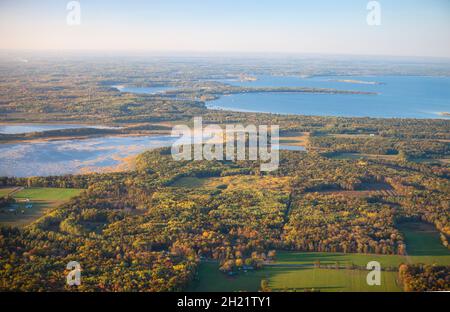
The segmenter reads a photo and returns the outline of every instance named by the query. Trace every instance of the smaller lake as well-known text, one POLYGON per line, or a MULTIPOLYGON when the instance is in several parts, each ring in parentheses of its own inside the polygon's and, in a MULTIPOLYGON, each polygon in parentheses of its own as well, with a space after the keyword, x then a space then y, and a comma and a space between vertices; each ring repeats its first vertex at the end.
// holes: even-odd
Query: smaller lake
POLYGON ((74 124, 0 124, 0 134, 17 134, 48 131, 55 130, 87 128, 104 129, 116 129, 115 127, 101 126, 92 125, 74 124))
POLYGON ((166 92, 164 91, 174 90, 174 88, 168 87, 128 87, 119 85, 117 86, 113 86, 113 88, 115 88, 121 92, 125 92, 139 94, 148 94, 152 95, 162 93, 166 92))
MULTIPOLYGON (((178 138, 169 136, 111 136, 83 139, 26 142, 22 143, 14 143, 0 144, 0 176, 14 176, 19 177, 59 175, 109 171, 125 163, 128 157, 136 155, 148 150, 164 147, 170 147, 178 138)), ((297 146, 279 145, 281 150, 305 151, 305 147, 297 146)))
POLYGON ((87 172, 100 172, 106 169, 118 166, 124 162, 125 158, 138 154, 146 150, 169 146, 177 139, 169 136, 140 136, 118 137, 106 137, 78 140, 63 140, 43 142, 16 143, 10 144, 0 144, 0 176, 14 176, 19 177, 73 174, 87 172))

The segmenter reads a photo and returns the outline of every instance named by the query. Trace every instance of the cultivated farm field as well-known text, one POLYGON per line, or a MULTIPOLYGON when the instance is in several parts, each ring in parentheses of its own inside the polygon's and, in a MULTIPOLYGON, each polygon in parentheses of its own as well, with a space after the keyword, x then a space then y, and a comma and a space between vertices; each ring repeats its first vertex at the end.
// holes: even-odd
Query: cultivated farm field
POLYGON ((9 211, 9 209, 2 209, 0 215, 0 225, 5 226, 17 226, 21 227, 29 224, 43 215, 50 210, 55 208, 81 193, 82 189, 51 188, 39 187, 27 188, 13 193, 12 196, 16 201, 16 207, 15 211, 9 211), (29 208, 25 207, 29 204, 29 208))

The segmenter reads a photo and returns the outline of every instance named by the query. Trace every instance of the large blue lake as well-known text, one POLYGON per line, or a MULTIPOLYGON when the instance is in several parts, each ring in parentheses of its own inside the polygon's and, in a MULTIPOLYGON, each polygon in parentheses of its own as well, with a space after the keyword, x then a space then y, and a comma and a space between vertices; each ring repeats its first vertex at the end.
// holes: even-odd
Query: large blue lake
POLYGON ((450 118, 439 113, 450 112, 450 77, 387 76, 325 76, 305 78, 299 77, 271 76, 258 76, 256 81, 240 81, 226 80, 225 82, 234 85, 252 87, 307 87, 376 92, 378 95, 357 95, 298 93, 250 93, 225 96, 207 103, 209 107, 229 110, 263 112, 286 114, 329 116, 368 117, 403 118, 450 118))

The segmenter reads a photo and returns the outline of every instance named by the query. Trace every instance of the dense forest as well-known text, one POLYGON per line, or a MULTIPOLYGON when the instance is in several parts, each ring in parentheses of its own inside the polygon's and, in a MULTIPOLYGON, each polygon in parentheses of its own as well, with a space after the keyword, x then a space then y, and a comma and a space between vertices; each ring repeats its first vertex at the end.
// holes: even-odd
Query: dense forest
POLYGON ((279 249, 306 251, 331 251, 385 254, 405 254, 404 238, 396 228, 396 223, 403 218, 415 218, 434 224, 446 241, 450 234, 448 194, 449 181, 430 171, 412 171, 400 164, 391 167, 381 163, 361 164, 359 160, 347 161, 335 161, 314 153, 282 152, 281 169, 272 175, 261 175, 256 164, 251 162, 174 162, 167 151, 163 149, 144 153, 139 156, 135 171, 127 173, 20 179, 2 179, 3 185, 54 186, 87 187, 83 194, 24 229, 3 228, 1 237, 2 289, 17 290, 65 290, 62 267, 74 258, 83 264, 84 283, 79 290, 138 290, 161 291, 184 289, 192 278, 201 259, 217 259, 223 264, 223 270, 231 270, 234 266, 251 265, 257 267, 270 257, 272 250, 279 249), (176 188, 176 181, 184 177, 195 177, 202 180, 221 179, 222 183, 210 188, 176 188), (363 193, 374 184, 383 186, 374 192, 363 193), (346 195, 347 190, 353 191, 355 195, 346 195), (229 181, 240 181, 236 185, 229 181), (389 188, 392 192, 382 192, 389 188))
POLYGON ((400 278, 402 282, 405 291, 439 291, 448 290, 450 287, 450 280, 448 268, 440 266, 420 265, 422 266, 406 265, 400 265, 399 272, 400 278))

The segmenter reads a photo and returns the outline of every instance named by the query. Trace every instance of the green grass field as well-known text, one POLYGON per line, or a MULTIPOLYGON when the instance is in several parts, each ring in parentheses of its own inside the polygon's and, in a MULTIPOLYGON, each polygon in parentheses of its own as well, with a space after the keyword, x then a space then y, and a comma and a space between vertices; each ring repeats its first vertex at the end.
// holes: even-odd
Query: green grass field
POLYGON ((79 189, 47 188, 27 188, 29 189, 24 189, 13 194, 13 198, 16 199, 18 207, 15 212, 11 212, 7 209, 0 209, 0 225, 5 226, 11 226, 20 227, 28 225, 40 217, 48 211, 59 206, 73 197, 77 196, 82 190, 79 189), (25 199, 29 199, 29 203, 32 204, 32 208, 25 208, 26 204, 25 199))
POLYGON ((197 278, 187 290, 192 291, 259 291, 261 279, 268 279, 271 290, 278 291, 302 291, 306 290, 333 291, 401 291, 397 278, 397 272, 387 271, 382 271, 381 276, 382 282, 380 286, 369 286, 366 282, 367 270, 354 270, 348 269, 351 264, 365 268, 369 261, 378 261, 383 268, 396 268, 402 263, 416 263, 450 265, 450 251, 441 244, 438 233, 432 225, 421 223, 404 223, 397 226, 404 235, 408 252, 408 256, 390 255, 358 254, 352 254, 317 252, 300 252, 278 251, 275 262, 257 271, 241 272, 236 276, 230 277, 218 271, 218 264, 214 262, 204 262, 200 264, 197 278), (331 269, 326 266, 335 266, 338 262, 340 269, 331 269), (312 267, 319 260, 321 268, 312 267))
POLYGON ((409 254, 408 256, 390 255, 362 254, 323 253, 317 252, 287 252, 279 251, 277 257, 277 262, 280 262, 284 264, 314 264, 315 261, 320 261, 320 265, 333 265, 337 262, 344 267, 353 264, 359 266, 364 266, 371 261, 377 261, 381 264, 382 268, 388 268, 397 267, 402 263, 415 263, 446 265, 450 265, 450 251, 440 244, 439 252, 435 253, 430 250, 428 254, 418 255, 409 254))
POLYGON ((344 160, 349 159, 355 160, 356 159, 371 159, 378 160, 376 159, 391 160, 398 160, 398 156, 396 155, 380 155, 374 154, 354 153, 346 153, 342 152, 344 153, 338 153, 330 157, 334 159, 340 159, 344 160))
POLYGON ((404 234, 406 243, 408 256, 407 257, 408 261, 414 263, 438 264, 445 265, 450 265, 450 250, 442 245, 440 240, 438 231, 430 224, 415 222, 409 222, 407 223, 402 223, 397 226, 400 231, 404 234))
POLYGON ((13 187, 11 188, 0 188, 0 198, 1 198, 9 194, 15 190, 17 188, 13 187))
POLYGON ((266 278, 269 282, 269 287, 274 291, 303 291, 307 290, 332 291, 402 291, 397 281, 397 272, 381 271, 381 286, 369 286, 366 281, 367 271, 341 269, 337 270, 333 269, 323 269, 307 267, 292 267, 280 265, 280 266, 267 267, 256 271, 240 272, 238 276, 230 277, 220 272, 217 263, 207 262, 200 265, 198 275, 198 279, 193 282, 188 291, 200 292, 204 291, 208 292, 231 291, 229 292, 246 291, 258 291, 260 288, 261 280, 266 278))
POLYGON ((294 291, 317 290, 323 292, 333 291, 334 292, 346 292, 350 291, 365 292, 369 292, 373 291, 380 292, 389 292, 402 291, 397 281, 397 272, 393 272, 381 271, 381 285, 377 286, 369 286, 366 281, 368 271, 342 269, 338 270, 332 269, 304 268, 269 268, 269 287, 274 291, 294 291))
POLYGON ((228 276, 219 271, 218 263, 214 262, 202 262, 199 267, 198 275, 198 279, 192 282, 187 291, 198 292, 213 292, 226 291, 230 292, 241 291, 257 291, 260 287, 261 279, 266 278, 266 269, 246 273, 242 272, 239 276, 231 277, 228 276))
POLYGON ((185 177, 183 177, 178 179, 170 186, 174 187, 191 188, 196 188, 205 186, 208 182, 209 179, 207 178, 186 177, 185 177))
POLYGON ((279 262, 283 264, 292 265, 312 265, 318 260, 322 266, 331 265, 335 265, 337 261, 342 268, 351 265, 362 266, 366 266, 369 261, 378 261, 383 268, 397 267, 402 263, 406 262, 406 258, 402 256, 392 255, 359 254, 354 253, 350 254, 319 252, 293 252, 279 251, 277 255, 277 263, 279 262))

